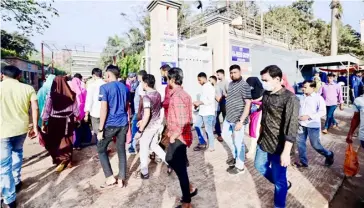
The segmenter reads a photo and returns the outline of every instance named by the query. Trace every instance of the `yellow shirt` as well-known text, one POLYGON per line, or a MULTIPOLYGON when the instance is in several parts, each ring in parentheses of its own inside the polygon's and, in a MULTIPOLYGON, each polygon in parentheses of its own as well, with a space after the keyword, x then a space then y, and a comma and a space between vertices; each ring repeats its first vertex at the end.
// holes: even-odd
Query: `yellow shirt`
POLYGON ((3 80, 0 84, 0 97, 1 101, 0 122, 0 138, 5 138, 12 137, 20 135, 27 133, 28 129, 29 121, 29 110, 31 101, 37 100, 37 96, 33 87, 29 85, 21 83, 17 80, 8 78, 3 80))

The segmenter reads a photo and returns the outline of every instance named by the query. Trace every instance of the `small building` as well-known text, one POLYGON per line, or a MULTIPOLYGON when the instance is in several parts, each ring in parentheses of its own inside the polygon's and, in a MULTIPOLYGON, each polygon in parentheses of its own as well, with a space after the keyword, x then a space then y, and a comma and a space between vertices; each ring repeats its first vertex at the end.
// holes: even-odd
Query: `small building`
POLYGON ((36 64, 28 60, 17 57, 5 57, 0 60, 8 64, 13 65, 19 68, 22 72, 22 78, 24 82, 28 84, 33 86, 35 90, 39 90, 39 82, 41 79, 41 71, 39 65, 36 64))

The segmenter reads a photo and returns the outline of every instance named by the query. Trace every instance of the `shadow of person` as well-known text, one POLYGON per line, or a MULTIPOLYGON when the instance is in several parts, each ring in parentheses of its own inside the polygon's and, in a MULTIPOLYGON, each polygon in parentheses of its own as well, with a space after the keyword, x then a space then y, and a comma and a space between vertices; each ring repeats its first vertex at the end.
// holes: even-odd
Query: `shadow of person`
POLYGON ((37 154, 30 156, 32 157, 25 158, 23 159, 23 163, 22 168, 24 168, 28 166, 30 166, 37 163, 50 155, 47 150, 45 150, 37 154))

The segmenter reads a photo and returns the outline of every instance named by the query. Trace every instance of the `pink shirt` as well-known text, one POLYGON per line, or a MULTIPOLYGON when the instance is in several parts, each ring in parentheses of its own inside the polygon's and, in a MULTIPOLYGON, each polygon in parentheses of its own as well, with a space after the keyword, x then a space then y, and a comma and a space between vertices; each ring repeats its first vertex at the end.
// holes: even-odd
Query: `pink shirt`
POLYGON ((322 96, 324 99, 326 103, 326 106, 332 106, 340 104, 344 103, 343 102, 343 100, 342 89, 340 85, 335 83, 330 83, 332 84, 324 84, 322 87, 322 96))

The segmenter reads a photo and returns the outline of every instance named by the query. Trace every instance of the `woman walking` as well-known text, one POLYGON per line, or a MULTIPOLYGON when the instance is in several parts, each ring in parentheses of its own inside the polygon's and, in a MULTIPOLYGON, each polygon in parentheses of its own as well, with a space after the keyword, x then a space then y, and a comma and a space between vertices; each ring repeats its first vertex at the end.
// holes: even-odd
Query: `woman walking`
POLYGON ((42 115, 42 131, 44 134, 45 147, 50 154, 53 160, 53 163, 58 165, 55 171, 61 172, 66 166, 71 167, 73 148, 72 139, 73 141, 73 133, 76 120, 79 115, 79 111, 75 93, 72 91, 67 83, 66 77, 58 76, 54 79, 49 95, 48 95, 42 115))
POLYGON ((90 143, 92 138, 92 136, 90 128, 88 123, 84 121, 85 114, 84 107, 85 109, 86 96, 87 92, 82 83, 82 77, 81 79, 76 76, 72 79, 70 86, 72 90, 76 95, 76 99, 78 104, 79 116, 80 122, 81 120, 80 126, 77 127, 75 131, 76 135, 76 138, 74 144, 74 148, 78 150, 82 149, 81 148, 81 143, 90 143))

